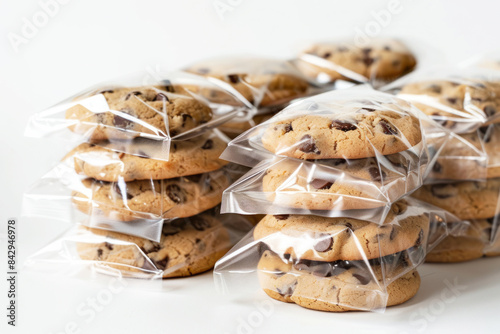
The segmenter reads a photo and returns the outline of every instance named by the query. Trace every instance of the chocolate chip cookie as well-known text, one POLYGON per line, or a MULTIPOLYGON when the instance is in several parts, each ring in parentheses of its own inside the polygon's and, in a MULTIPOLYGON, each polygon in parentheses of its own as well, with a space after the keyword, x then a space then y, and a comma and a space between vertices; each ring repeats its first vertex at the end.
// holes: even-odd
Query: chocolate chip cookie
POLYGON ((349 160, 339 159, 321 160, 318 164, 306 162, 302 163, 295 160, 284 159, 270 165, 262 179, 262 189, 266 193, 268 200, 280 206, 314 210, 345 210, 378 208, 396 200, 421 184, 420 179, 425 164, 420 165, 419 157, 413 152, 408 151, 392 156, 385 156, 378 159, 372 158, 349 160))
POLYGON ((386 220, 387 226, 349 218, 330 218, 315 216, 289 215, 267 215, 256 227, 254 231, 254 238, 263 242, 273 251, 279 254, 286 254, 295 259, 329 262, 340 260, 358 261, 365 258, 374 259, 426 244, 429 228, 429 219, 423 215, 405 215, 403 211, 397 213, 391 212, 386 220), (396 216, 399 224, 388 224, 394 221, 396 216))
MULTIPOLYGON (((267 107, 280 105, 305 94, 309 87, 308 83, 301 75, 293 65, 287 62, 265 59, 236 59, 230 60, 226 59, 209 61, 191 66, 188 71, 220 80, 234 88, 237 91, 249 102, 258 107, 267 107)), ((201 90, 202 95, 207 95, 210 101, 224 102, 224 95, 218 97, 218 92, 210 90, 201 90)))
POLYGON ((366 45, 360 46, 356 46, 346 43, 320 43, 312 46, 300 55, 298 63, 299 68, 304 72, 307 77, 314 78, 320 82, 332 82, 339 79, 362 82, 367 80, 388 82, 396 79, 412 71, 416 65, 416 59, 408 49, 400 41, 385 39, 375 39, 366 45))
POLYGON ((149 240, 109 231, 82 227, 80 240, 77 244, 77 251, 82 260, 93 261, 105 268, 109 267, 120 270, 124 276, 139 277, 155 274, 160 274, 163 278, 189 276, 206 271, 212 268, 217 260, 225 254, 231 246, 229 232, 217 218, 210 214, 201 214, 190 218, 178 219, 164 225, 161 239, 159 243, 153 242, 149 240))
MULTIPOLYGON (((426 261, 431 262, 450 263, 467 261, 479 258, 485 255, 488 244, 490 244, 492 239, 492 223, 494 218, 486 219, 470 220, 468 225, 463 224, 461 230, 444 238, 431 252, 427 254, 426 261)), ((490 252, 493 253, 493 250, 490 246, 490 252)), ((498 252, 498 245, 496 249, 498 252)))
POLYGON ((270 251, 265 251, 258 264, 258 271, 261 287, 271 298, 285 302, 295 303, 303 307, 318 310, 334 312, 341 312, 353 310, 363 310, 367 311, 400 304, 408 300, 416 294, 420 285, 420 277, 417 271, 408 269, 403 256, 393 255, 389 260, 370 263, 370 268, 362 261, 343 261, 331 262, 295 261, 281 257, 270 251), (379 263, 396 263, 391 270, 394 280, 384 276, 384 271, 379 263))
POLYGON ((450 183, 426 185, 418 189, 412 196, 423 201, 427 202, 444 209, 457 216, 458 218, 466 220, 471 219, 486 219, 494 216, 499 212, 500 208, 499 204, 500 182, 500 178, 493 178, 484 182, 468 181, 454 183, 450 183))
POLYGON ((171 86, 164 87, 160 86, 146 86, 142 87, 112 88, 96 92, 77 98, 77 104, 66 110, 66 118, 71 121, 70 130, 82 134, 94 141, 112 139, 134 138, 144 134, 161 136, 165 137, 168 133, 173 136, 207 122, 212 119, 212 112, 209 106, 191 97, 172 92, 171 86), (92 111, 87 102, 89 97, 101 93, 105 100, 99 101, 102 105, 98 112, 92 111), (105 109, 105 102, 108 106, 105 109))
POLYGON ((479 124, 494 116, 498 115, 500 110, 500 82, 490 82, 474 80, 449 79, 447 80, 442 80, 415 82, 405 85, 399 93, 400 96, 410 101, 426 114, 431 116, 434 120, 450 130, 462 132, 460 123, 475 123, 479 124))
POLYGON ((217 136, 208 134, 184 141, 173 142, 168 161, 155 160, 139 156, 116 152, 90 144, 81 144, 68 154, 64 159, 74 162, 76 172, 101 181, 114 182, 121 180, 127 182, 137 180, 159 180, 202 173, 217 170, 228 163, 218 158, 228 144, 217 136))
POLYGON ((126 182, 119 181, 114 183, 87 179, 83 180, 85 192, 74 191, 72 200, 80 211, 91 214, 96 211, 102 212, 109 218, 121 221, 129 221, 142 218, 161 219, 181 218, 193 216, 216 206, 221 202, 222 194, 231 182, 225 170, 221 169, 213 172, 164 180, 145 180, 126 182))
POLYGON ((419 120, 411 114, 403 111, 389 110, 379 106, 359 108, 359 103, 352 103, 341 107, 333 107, 329 115, 303 115, 269 124, 262 137, 263 146, 268 150, 276 154, 302 159, 356 159, 373 157, 377 154, 388 155, 407 150, 420 142, 422 138, 422 134, 419 120))

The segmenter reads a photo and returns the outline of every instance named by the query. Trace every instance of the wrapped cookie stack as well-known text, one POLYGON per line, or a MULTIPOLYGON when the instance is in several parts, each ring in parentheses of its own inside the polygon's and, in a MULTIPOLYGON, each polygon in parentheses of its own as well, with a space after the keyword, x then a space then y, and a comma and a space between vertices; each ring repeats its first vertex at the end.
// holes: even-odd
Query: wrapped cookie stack
POLYGON ((459 235, 450 235, 427 256, 428 262, 460 262, 487 256, 500 255, 500 237, 498 215, 500 211, 500 111, 500 78, 492 78, 491 72, 486 72, 476 69, 456 71, 461 75, 446 73, 434 75, 430 78, 425 76, 409 78, 406 83, 401 84, 399 96, 411 101, 424 112, 455 133, 455 139, 449 142, 440 153, 432 171, 426 179, 428 184, 414 193, 414 197, 447 210, 468 223, 463 231, 458 231, 459 235))
MULTIPOLYGON (((293 104, 266 122, 247 132, 230 143, 221 158, 254 167, 225 191, 222 211, 246 214, 266 214, 251 233, 216 264, 215 273, 217 280, 223 288, 230 289, 233 282, 240 291, 242 280, 252 272, 257 274, 261 287, 271 298, 317 310, 340 312, 352 310, 378 310, 405 302, 417 293, 421 280, 415 268, 423 261, 428 250, 448 233, 445 222, 449 217, 444 212, 406 196, 420 186, 431 165, 426 139, 430 134, 446 142, 446 132, 409 104, 395 97, 368 89, 355 88, 321 94, 293 104)), ((434 149, 440 151, 440 145, 434 143, 434 149)))
MULTIPOLYGON (((227 145, 226 137, 211 128, 248 109, 235 98, 228 105, 207 100, 195 92, 210 89, 217 92, 222 90, 198 76, 178 74, 156 85, 99 87, 34 116, 28 131, 55 134, 71 138, 77 136, 86 141, 69 152, 59 165, 40 180, 25 196, 25 213, 30 216, 40 216, 78 223, 62 237, 33 256, 30 260, 72 261, 104 272, 126 277, 159 278, 189 276, 211 269, 215 263, 252 226, 247 219, 233 215, 220 216, 219 207, 223 191, 242 171, 218 158, 227 145)), ((230 101, 231 94, 227 93, 226 101, 230 101)))
MULTIPOLYGON (((307 80, 292 62, 265 58, 249 58, 237 57, 231 58, 214 59, 193 64, 184 70, 204 76, 224 87, 229 91, 234 90, 234 95, 254 108, 255 114, 249 114, 248 119, 228 122, 218 128, 232 139, 249 129, 267 120, 293 100, 320 91, 311 86, 307 80)), ((201 92, 213 100, 223 103, 228 103, 226 94, 214 94, 213 90, 201 92)))

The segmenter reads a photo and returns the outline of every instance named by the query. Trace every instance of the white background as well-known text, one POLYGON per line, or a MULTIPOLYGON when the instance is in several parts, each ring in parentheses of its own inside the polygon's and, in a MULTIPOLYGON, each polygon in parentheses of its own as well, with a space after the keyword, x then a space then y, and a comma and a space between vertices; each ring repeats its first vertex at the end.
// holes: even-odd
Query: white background
MULTIPOLYGON (((132 72, 176 69, 193 61, 214 56, 250 54, 288 58, 310 42, 353 36, 370 28, 380 28, 380 35, 398 36, 407 41, 428 65, 457 62, 477 54, 500 48, 500 3, 491 1, 401 1, 398 13, 385 18, 382 27, 373 15, 387 9, 390 1, 279 1, 261 0, 139 1, 67 0, 56 8, 46 23, 39 14, 43 6, 36 0, 11 1, 0 0, 0 110, 1 114, 0 203, 1 234, 5 234, 5 224, 8 217, 20 217, 22 192, 56 162, 68 148, 64 143, 22 137, 29 115, 97 82, 132 72), (42 26, 15 49, 8 39, 13 34, 21 36, 25 20, 32 22, 34 15, 42 26), (226 3, 231 8, 219 16, 213 5, 226 3)), ((164 291, 140 291, 129 287, 114 295, 110 303, 92 319, 78 315, 76 311, 87 298, 98 296, 107 286, 110 278, 101 278, 96 282, 57 280, 20 272, 18 328, 8 328, 8 333, 63 333, 67 325, 74 322, 83 333, 207 333, 265 333, 276 332, 289 333, 309 331, 340 332, 372 331, 377 332, 498 332, 500 299, 500 259, 483 259, 471 263, 455 265, 423 265, 421 271, 423 281, 420 293, 407 304, 389 310, 384 314, 365 313, 331 314, 306 310, 297 306, 271 302, 272 311, 262 313, 254 302, 270 301, 260 291, 232 300, 215 292, 210 273, 191 278, 166 281, 164 291), (452 299, 447 284, 456 280, 465 287, 452 299)), ((18 241, 21 261, 67 227, 49 221, 23 225, 21 220, 18 241)), ((1 278, 0 309, 5 310, 5 280, 1 278)), ((5 268, 5 244, 2 240, 1 267, 5 268)), ((7 328, 2 310, 0 329, 7 328)))

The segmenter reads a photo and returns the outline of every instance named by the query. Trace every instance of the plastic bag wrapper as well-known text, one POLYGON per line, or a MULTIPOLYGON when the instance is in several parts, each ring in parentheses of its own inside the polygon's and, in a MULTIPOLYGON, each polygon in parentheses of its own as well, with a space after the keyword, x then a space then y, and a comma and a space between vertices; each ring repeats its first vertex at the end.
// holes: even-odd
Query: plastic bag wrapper
POLYGON ((407 100, 445 127, 458 134, 470 133, 486 125, 500 122, 500 72, 477 68, 465 68, 453 69, 447 68, 424 72, 416 72, 386 86, 382 90, 397 93, 399 97, 407 100))
MULTIPOLYGON (((258 114, 262 114, 279 111, 293 100, 308 95, 318 93, 319 89, 312 86, 292 62, 288 61, 279 60, 255 57, 251 58, 247 57, 237 57, 235 58, 222 58, 203 61, 189 66, 186 70, 206 77, 210 80, 220 83, 220 85, 229 85, 239 92, 243 98, 258 109, 258 114)), ((224 103, 224 97, 221 97, 220 102, 224 103)), ((207 96, 213 92, 206 92, 207 96)))
POLYGON ((451 235, 441 242, 428 256, 428 262, 459 262, 474 259, 483 256, 491 256, 500 255, 500 234, 499 230, 500 198, 500 178, 492 178, 482 182, 470 181, 427 185, 416 191, 412 196, 419 199, 433 204, 448 211, 467 223, 462 231, 457 234, 451 235))
POLYGON ((426 174, 432 167, 443 146, 452 137, 450 133, 405 102, 386 94, 364 89, 355 89, 322 94, 295 104, 284 110, 269 121, 249 131, 232 141, 220 158, 244 165, 253 165, 259 161, 255 167, 226 190, 223 200, 223 212, 234 212, 244 214, 264 213, 269 214, 310 214, 333 217, 344 216, 378 222, 382 222, 392 203, 421 186, 426 174), (428 139, 433 142, 429 145, 425 144, 428 139))
POLYGON ((341 80, 362 83, 369 83, 376 87, 386 84, 412 71, 416 66, 417 62, 411 51, 402 42, 392 39, 371 39, 369 43, 354 43, 347 41, 340 41, 336 43, 318 43, 301 52, 296 61, 297 67, 308 77, 319 85, 329 84, 341 80))
MULTIPOLYGON (((83 144, 87 150, 74 150, 63 161, 31 187, 24 197, 24 212, 25 216, 42 217, 67 221, 82 221, 87 226, 120 232, 158 241, 161 235, 161 229, 164 221, 192 216, 221 204, 222 192, 247 169, 243 167, 220 161, 209 162, 211 169, 204 166, 197 166, 208 171, 201 173, 194 168, 178 170, 175 164, 180 162, 184 169, 188 166, 177 159, 166 161, 146 159, 115 152, 98 147, 93 147, 83 144), (180 175, 161 175, 157 173, 180 173, 180 175), (157 179, 161 176, 170 177, 157 179)), ((197 143, 200 138, 194 138, 197 143)))
POLYGON ((339 312, 348 310, 383 311, 385 307, 402 303, 417 293, 420 282, 416 267, 423 262, 427 253, 447 235, 461 228, 461 224, 448 224, 458 219, 445 211, 410 198, 394 204, 395 208, 387 218, 383 226, 356 219, 298 215, 267 215, 253 230, 216 264, 214 273, 218 289, 226 293, 254 293, 257 281, 266 294, 279 301, 292 302, 304 307, 318 310, 339 312))
POLYGON ((156 78, 163 78, 154 83, 145 83, 144 77, 125 78, 90 88, 32 116, 26 131, 26 136, 37 137, 51 137, 67 139, 72 142, 86 142, 99 145, 121 152, 139 155, 145 154, 150 157, 159 160, 168 160, 171 142, 192 138, 229 120, 246 119, 246 113, 254 114, 253 107, 246 101, 240 99, 240 94, 229 85, 221 86, 200 76, 182 72, 173 73, 158 73, 156 78), (210 91, 224 97, 224 102, 205 96, 199 91, 210 91))
POLYGON ((458 135, 453 134, 451 139, 443 146, 433 165, 432 169, 428 174, 425 180, 427 184, 434 183, 453 182, 465 180, 472 180, 483 181, 487 178, 495 178, 500 177, 500 124, 490 124, 481 127, 470 133, 458 135))
POLYGON ((64 234, 48 245, 29 257, 26 263, 26 269, 43 272, 60 276, 77 277, 84 271, 88 269, 104 274, 126 278, 139 278, 149 280, 165 278, 191 276, 212 269, 216 261, 220 258, 253 227, 244 216, 232 215, 219 215, 217 209, 213 209, 192 217, 177 219, 163 226, 161 240, 156 242, 115 232, 89 228, 83 225, 75 225, 64 234))

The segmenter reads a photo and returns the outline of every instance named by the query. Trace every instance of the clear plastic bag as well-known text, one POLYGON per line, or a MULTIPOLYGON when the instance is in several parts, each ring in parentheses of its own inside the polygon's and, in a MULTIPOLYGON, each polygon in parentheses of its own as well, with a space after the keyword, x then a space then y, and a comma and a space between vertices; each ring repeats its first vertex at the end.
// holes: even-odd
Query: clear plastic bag
POLYGON ((189 276, 204 272, 211 269, 217 260, 221 257, 244 235, 254 226, 244 216, 232 215, 220 215, 217 207, 195 216, 187 218, 177 219, 163 225, 161 239, 157 242, 142 238, 100 229, 89 228, 83 225, 76 225, 54 241, 28 258, 25 264, 26 269, 54 274, 56 272, 68 276, 78 276, 83 270, 91 269, 104 274, 126 278, 156 279, 189 276), (65 270, 72 267, 71 271, 65 270))
POLYGON ((188 151, 181 154, 182 148, 171 152, 173 158, 168 161, 157 161, 115 152, 103 148, 82 144, 84 148, 74 150, 57 166, 38 181, 24 195, 24 212, 25 216, 42 217, 67 221, 80 221, 87 226, 120 232, 156 241, 160 239, 163 222, 178 218, 184 218, 196 215, 220 204, 223 192, 230 184, 244 173, 245 168, 221 161, 215 155, 213 161, 194 155, 188 142, 192 141, 198 144, 210 141, 214 142, 217 137, 203 138, 198 137, 184 142, 188 151), (191 162, 199 165, 187 169, 186 161, 179 159, 179 155, 196 159, 191 162), (198 169, 207 171, 200 174, 198 169))
POLYGON ((352 218, 329 218, 316 216, 286 215, 266 216, 251 232, 215 265, 214 275, 219 289, 227 293, 254 293, 259 280, 261 287, 271 298, 286 302, 293 302, 304 307, 318 310, 339 312, 348 310, 383 311, 385 307, 402 303, 410 298, 417 292, 420 282, 416 267, 424 261, 426 254, 448 234, 454 233, 462 227, 462 223, 451 224, 456 218, 442 210, 411 198, 395 203, 383 226, 352 218))
POLYGON ((338 80, 343 80, 364 83, 370 83, 374 86, 380 86, 396 79, 412 71, 416 66, 417 62, 411 51, 402 43, 393 39, 380 39, 371 39, 369 43, 356 45, 348 41, 340 41, 336 43, 318 43, 303 51, 299 56, 296 62, 298 67, 305 75, 319 84, 329 84, 338 80))
POLYGON ((168 160, 171 142, 192 138, 229 120, 246 119, 255 112, 254 107, 245 100, 240 99, 240 94, 230 86, 222 86, 201 76, 183 72, 173 72, 171 73, 158 73, 157 77, 162 79, 152 84, 144 84, 144 76, 138 75, 95 86, 32 116, 27 127, 25 134, 32 137, 52 137, 65 139, 74 142, 89 142, 121 152, 141 155, 137 148, 156 160, 168 160), (205 94, 200 94, 201 91, 224 97, 222 102, 205 94))
POLYGON ((268 121, 245 133, 231 142, 220 158, 233 162, 255 167, 226 190, 223 200, 222 212, 281 214, 310 214, 333 217, 358 217, 375 222, 382 222, 392 203, 420 187, 427 173, 432 170, 436 158, 452 135, 406 102, 389 95, 362 88, 355 88, 321 94, 293 104, 268 121))
POLYGON ((397 92, 398 96, 413 103, 417 107, 443 126, 458 134, 470 133, 485 125, 500 122, 500 72, 473 67, 469 68, 447 68, 424 72, 416 72, 381 89, 387 91, 397 92))
POLYGON ((500 256, 500 233, 499 229, 500 219, 500 178, 490 178, 482 182, 474 181, 468 181, 427 185, 417 190, 412 196, 426 202, 430 203, 446 210, 460 219, 465 221, 464 229, 457 234, 446 237, 428 256, 428 262, 460 262, 474 259, 484 256, 500 256))

